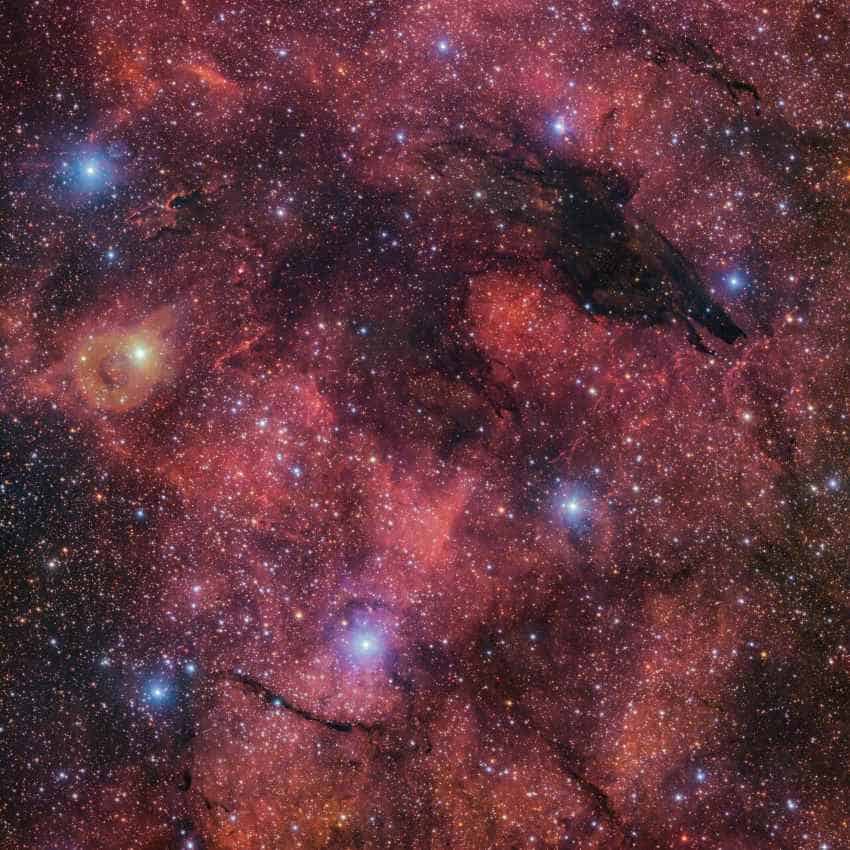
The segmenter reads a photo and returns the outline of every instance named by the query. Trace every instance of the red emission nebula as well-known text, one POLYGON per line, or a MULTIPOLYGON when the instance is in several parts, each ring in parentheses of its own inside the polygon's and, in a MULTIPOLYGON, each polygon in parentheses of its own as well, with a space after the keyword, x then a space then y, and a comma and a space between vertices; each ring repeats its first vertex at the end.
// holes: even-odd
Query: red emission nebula
POLYGON ((850 8, 844 0, 134 0, 5 0, 0 18, 0 850, 849 850, 850 823, 850 8))

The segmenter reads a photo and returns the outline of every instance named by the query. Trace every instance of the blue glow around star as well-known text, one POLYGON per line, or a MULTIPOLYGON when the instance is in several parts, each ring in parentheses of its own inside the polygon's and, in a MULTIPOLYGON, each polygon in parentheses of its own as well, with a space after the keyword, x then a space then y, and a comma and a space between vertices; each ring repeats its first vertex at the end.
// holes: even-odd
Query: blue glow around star
POLYGON ((593 495, 587 487, 576 483, 562 483, 557 490, 554 501, 554 513, 556 521, 572 531, 583 533, 589 530, 592 524, 594 504, 593 495))
POLYGON ((171 702, 173 695, 173 690, 167 683, 162 680, 157 679, 149 682, 145 687, 143 693, 143 701, 149 706, 155 708, 166 706, 171 702))
POLYGON ((111 158, 99 150, 84 150, 66 158, 59 164, 57 176, 61 185, 75 193, 86 195, 99 195, 114 187, 115 173, 114 166, 111 158))

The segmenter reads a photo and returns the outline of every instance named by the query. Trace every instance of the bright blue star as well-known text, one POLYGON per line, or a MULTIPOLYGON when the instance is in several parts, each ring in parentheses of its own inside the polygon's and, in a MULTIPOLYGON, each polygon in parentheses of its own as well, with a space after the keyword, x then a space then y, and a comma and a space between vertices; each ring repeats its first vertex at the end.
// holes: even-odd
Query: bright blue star
POLYGON ((111 181, 111 172, 108 162, 100 156, 94 155, 81 159, 76 165, 77 188, 85 192, 96 192, 106 187, 111 181))
POLYGON ((169 702, 171 695, 171 690, 168 685, 160 680, 155 680, 147 684, 144 693, 144 698, 145 702, 152 706, 163 706, 169 702))
POLYGON ((726 281, 728 287, 730 291, 735 292, 741 291, 747 287, 748 283, 747 277, 742 272, 738 271, 732 273, 727 276, 726 281))
POLYGON ((89 147, 82 150, 78 150, 67 159, 60 163, 55 177, 61 185, 72 192, 88 195, 97 195, 113 187, 114 183, 114 176, 113 155, 107 155, 103 151, 89 147))
POLYGON ((592 518, 592 496, 585 487, 573 483, 562 486, 557 492, 554 504, 555 513, 559 521, 573 531, 582 532, 589 530, 592 518))
POLYGON ((364 628, 353 634, 350 641, 353 653, 356 657, 366 659, 374 657, 380 653, 382 647, 382 643, 379 636, 376 633, 364 628))
POLYGON ((387 648, 387 635, 382 627, 364 616, 358 616, 355 621, 349 626, 341 636, 343 652, 352 666, 358 669, 373 669, 381 665, 386 656, 387 648))

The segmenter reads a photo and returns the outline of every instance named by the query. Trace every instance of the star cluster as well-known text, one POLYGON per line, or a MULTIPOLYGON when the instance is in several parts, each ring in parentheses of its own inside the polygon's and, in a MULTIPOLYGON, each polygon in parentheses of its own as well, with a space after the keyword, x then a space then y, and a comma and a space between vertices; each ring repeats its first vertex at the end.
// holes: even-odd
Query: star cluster
POLYGON ((33 2, 0 10, 0 537, 3 616, 0 620, 1 850, 616 850, 839 850, 850 847, 850 292, 850 13, 843 2, 680 0, 475 0, 302 2, 183 0, 33 2))

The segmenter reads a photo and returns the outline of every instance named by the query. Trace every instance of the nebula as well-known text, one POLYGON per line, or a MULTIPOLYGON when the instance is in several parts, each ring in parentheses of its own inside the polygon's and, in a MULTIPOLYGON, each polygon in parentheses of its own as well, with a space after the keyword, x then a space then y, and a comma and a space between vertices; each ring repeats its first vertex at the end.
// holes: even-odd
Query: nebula
POLYGON ((616 0, 292 3, 81 0, 78 4, 10 3, 0 13, 3 163, 0 208, 0 542, 3 554, 0 850, 671 850, 843 850, 850 847, 850 297, 849 10, 841 3, 616 0))

